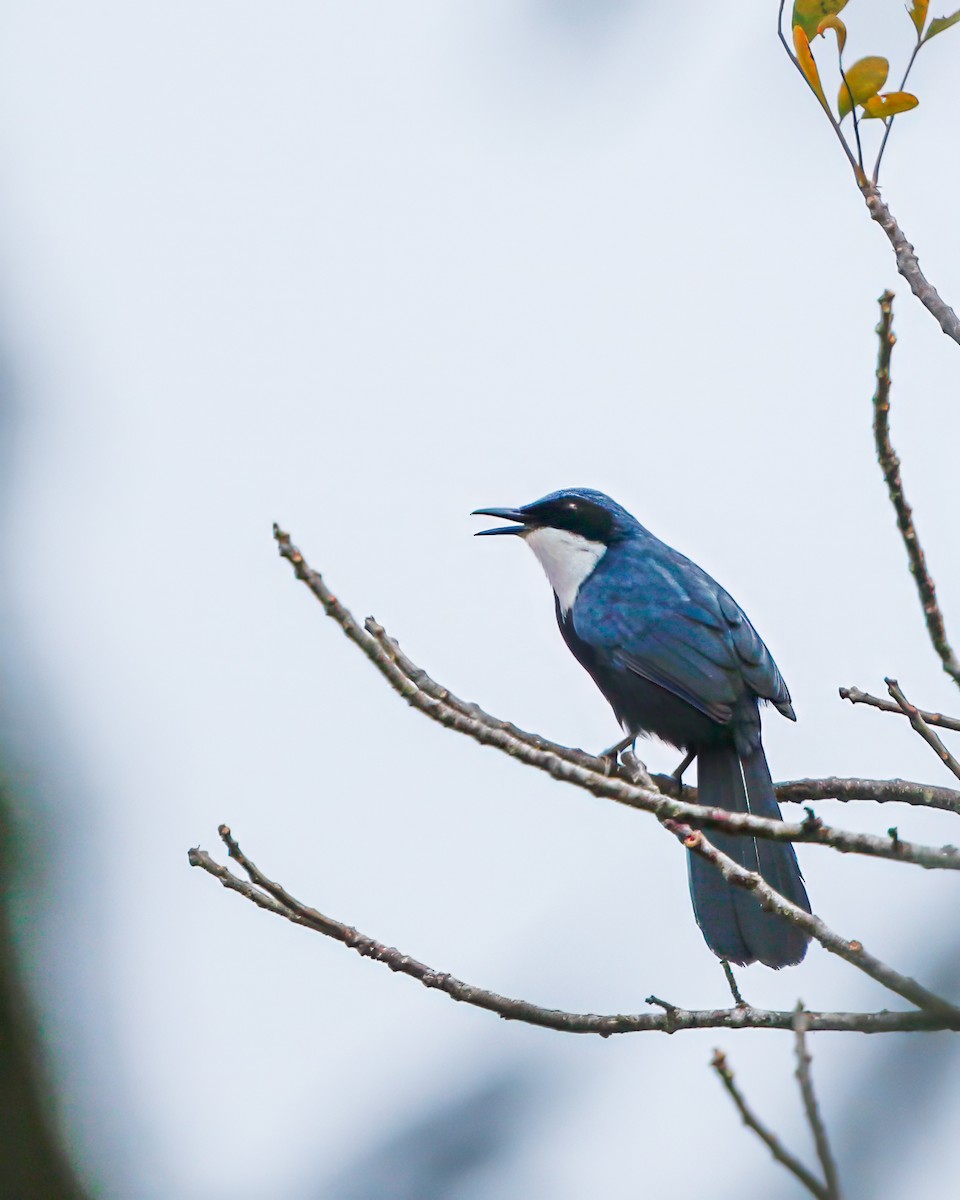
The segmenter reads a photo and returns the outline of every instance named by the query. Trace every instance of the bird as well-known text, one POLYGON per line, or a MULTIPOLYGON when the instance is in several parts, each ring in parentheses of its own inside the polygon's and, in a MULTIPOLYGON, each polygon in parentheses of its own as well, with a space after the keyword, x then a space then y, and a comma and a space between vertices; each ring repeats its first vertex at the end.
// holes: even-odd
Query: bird
MULTIPOLYGON (((512 523, 478 531, 478 536, 513 535, 525 541, 539 561, 553 590, 556 616, 564 641, 610 704, 627 737, 612 750, 616 752, 642 736, 654 736, 687 754, 679 772, 695 757, 701 805, 773 819, 781 818, 761 738, 760 705, 768 702, 789 720, 796 720, 790 693, 769 651, 739 605, 706 571, 653 535, 625 509, 601 491, 580 487, 561 489, 519 508, 480 508, 470 515, 495 517, 512 523)), ((801 962, 810 940, 806 932, 780 915, 764 910, 753 892, 729 883, 709 860, 688 851, 688 872, 694 915, 709 949, 724 962, 745 966, 758 961, 774 970, 801 962)), ((712 844, 744 868, 759 873, 776 891, 807 912, 812 911, 792 843, 710 831, 712 844)))

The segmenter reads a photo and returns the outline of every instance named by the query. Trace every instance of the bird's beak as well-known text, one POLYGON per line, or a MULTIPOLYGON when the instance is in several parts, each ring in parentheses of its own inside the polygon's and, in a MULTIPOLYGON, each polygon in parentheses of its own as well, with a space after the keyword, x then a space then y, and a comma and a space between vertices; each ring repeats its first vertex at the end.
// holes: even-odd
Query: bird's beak
POLYGON ((496 527, 479 531, 474 536, 508 535, 512 534, 517 535, 525 533, 527 528, 525 523, 526 519, 522 510, 506 508, 489 508, 474 510, 470 515, 485 515, 519 523, 517 524, 496 527))

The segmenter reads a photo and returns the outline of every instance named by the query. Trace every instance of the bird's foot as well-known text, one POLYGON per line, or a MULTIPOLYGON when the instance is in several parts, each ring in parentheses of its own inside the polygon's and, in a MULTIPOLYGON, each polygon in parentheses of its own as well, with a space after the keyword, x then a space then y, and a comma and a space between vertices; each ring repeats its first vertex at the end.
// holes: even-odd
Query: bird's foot
POLYGON ((621 757, 621 774, 625 775, 630 783, 655 791, 660 791, 659 787, 648 771, 646 765, 631 751, 624 751, 621 757))
POLYGON ((739 1008, 744 1008, 748 1007, 740 992, 729 962, 722 958, 719 960, 722 967, 736 1007, 739 1008))
POLYGON ((636 740, 636 735, 628 735, 601 753, 598 757, 615 759, 622 751, 632 747, 636 740))
POLYGON ((636 735, 629 735, 612 746, 600 753, 598 757, 607 763, 607 774, 616 774, 619 756, 621 752, 633 746, 636 740, 636 735))
POLYGON ((689 751, 685 757, 671 776, 675 783, 679 796, 682 797, 684 788, 682 776, 697 757, 696 751, 689 751))

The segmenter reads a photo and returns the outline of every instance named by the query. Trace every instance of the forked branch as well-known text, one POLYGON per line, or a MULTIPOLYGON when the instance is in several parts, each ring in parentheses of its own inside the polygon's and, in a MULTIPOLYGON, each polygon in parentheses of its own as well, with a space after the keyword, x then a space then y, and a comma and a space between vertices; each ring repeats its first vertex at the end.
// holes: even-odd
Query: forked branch
POLYGON ((822 919, 804 910, 781 895, 757 872, 749 871, 711 844, 701 832, 679 822, 664 820, 663 824, 689 850, 710 862, 730 884, 752 892, 764 910, 774 913, 802 929, 828 951, 842 958, 887 988, 926 1011, 960 1018, 960 1009, 927 989, 913 979, 898 972, 869 953, 859 941, 845 939, 830 929, 822 919))
MULTIPOLYGON (((863 692, 856 687, 839 689, 840 697, 854 704, 866 705, 883 711, 900 715, 905 715, 902 706, 894 702, 863 692)), ((960 718, 951 717, 941 713, 918 709, 916 710, 927 725, 940 727, 953 731, 960 732, 960 718)))
MULTIPOLYGON (((792 823, 693 804, 631 782, 626 774, 611 774, 611 760, 559 745, 484 712, 476 705, 459 699, 406 657, 378 623, 369 617, 363 627, 327 586, 322 576, 311 568, 287 533, 273 526, 280 555, 292 564, 296 577, 305 584, 327 613, 362 651, 388 682, 411 706, 437 722, 539 770, 603 798, 652 814, 660 820, 671 819, 725 832, 776 840, 824 845, 844 853, 855 853, 936 869, 960 870, 960 853, 955 846, 935 847, 831 828, 810 813, 803 822, 792 823)), ((916 785, 915 798, 919 799, 922 785, 916 785)))
POLYGON ((824 1178, 822 1182, 794 1155, 784 1147, 779 1138, 766 1126, 749 1106, 737 1083, 724 1053, 716 1049, 710 1064, 734 1103, 743 1121, 767 1146, 775 1160, 785 1167, 818 1200, 840 1200, 841 1195, 838 1176, 813 1086, 811 1072, 811 1057, 807 1049, 805 1035, 810 1028, 808 1014, 799 1003, 792 1015, 797 1063, 796 1074, 805 1113, 811 1131, 824 1178))
MULTIPOLYGON (((747 1028, 789 1030, 794 1027, 794 1012, 760 1009, 747 1005, 724 1009, 690 1010, 650 996, 647 1002, 663 1011, 629 1015, 577 1013, 551 1009, 471 985, 376 940, 302 902, 268 877, 245 855, 227 825, 218 830, 230 857, 241 866, 249 881, 240 878, 198 847, 189 851, 188 861, 220 882, 222 886, 268 912, 337 941, 361 954, 452 998, 499 1015, 503 1019, 514 1020, 567 1033, 602 1035, 649 1032, 672 1033, 689 1029, 722 1028, 734 1029, 747 1028)), ((875 1033, 946 1030, 960 1030, 960 1012, 946 1007, 942 1011, 810 1012, 806 1014, 809 1030, 875 1033)))
POLYGON ((840 1200, 839 1178, 813 1086, 811 1071, 811 1057, 807 1049, 805 1034, 809 1028, 808 1017, 802 1005, 798 1005, 794 1018, 795 1044, 797 1063, 796 1076, 800 1089, 806 1116, 813 1136, 817 1154, 824 1176, 826 1200, 840 1200))

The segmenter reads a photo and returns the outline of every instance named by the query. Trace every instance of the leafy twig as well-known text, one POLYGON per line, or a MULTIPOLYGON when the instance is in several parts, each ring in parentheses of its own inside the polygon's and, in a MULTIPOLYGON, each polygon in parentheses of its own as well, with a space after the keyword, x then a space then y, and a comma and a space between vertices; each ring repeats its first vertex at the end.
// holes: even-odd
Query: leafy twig
POLYGON ((907 280, 913 293, 934 317, 945 334, 960 344, 960 319, 923 274, 914 247, 908 241, 880 194, 876 179, 883 151, 893 118, 889 120, 875 167, 874 178, 869 179, 849 146, 837 120, 820 93, 808 77, 784 34, 783 23, 785 0, 780 0, 778 12, 778 37, 788 57, 820 104, 846 156, 872 219, 877 222, 886 234, 894 250, 898 272, 907 280))
MULTIPOLYGON (((829 109, 818 95, 821 106, 831 125, 859 183, 864 177, 863 171, 849 147, 838 123, 829 109)), ((808 87, 817 95, 795 54, 785 36, 783 26, 783 16, 786 0, 780 0, 777 25, 778 36, 788 57, 794 65, 808 87)))

